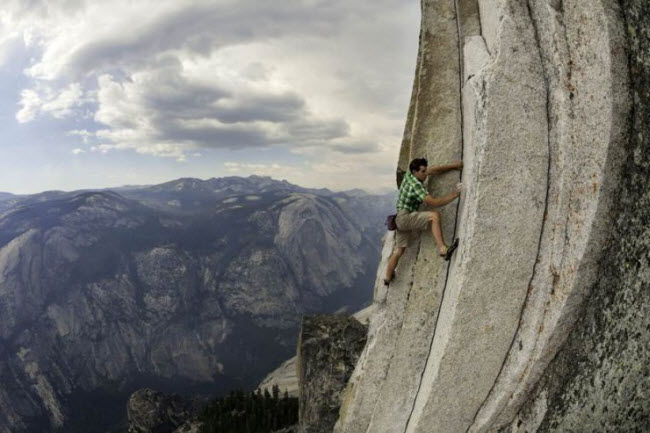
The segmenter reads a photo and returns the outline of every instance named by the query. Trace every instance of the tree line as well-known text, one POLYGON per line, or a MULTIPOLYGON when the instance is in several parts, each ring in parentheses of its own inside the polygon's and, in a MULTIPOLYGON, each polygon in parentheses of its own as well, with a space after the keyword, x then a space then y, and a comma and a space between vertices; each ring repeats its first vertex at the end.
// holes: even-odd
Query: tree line
POLYGON ((274 385, 270 394, 267 388, 263 392, 259 390, 247 393, 241 390, 233 390, 225 397, 215 399, 205 408, 199 416, 199 420, 203 423, 202 433, 269 433, 296 424, 298 420, 298 399, 289 396, 286 390, 281 398, 278 385, 274 385))

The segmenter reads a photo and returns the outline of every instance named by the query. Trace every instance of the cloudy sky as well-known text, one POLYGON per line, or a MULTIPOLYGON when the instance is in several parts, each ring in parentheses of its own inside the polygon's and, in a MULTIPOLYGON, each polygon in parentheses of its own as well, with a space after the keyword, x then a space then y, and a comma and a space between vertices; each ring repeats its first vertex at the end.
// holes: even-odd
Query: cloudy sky
POLYGON ((207 178, 234 175, 268 175, 306 186, 344 189, 358 187, 375 190, 391 187, 413 79, 419 28, 419 2, 415 0, 154 0, 3 0, 0 12, 0 191, 20 193, 158 183, 181 177, 207 178))

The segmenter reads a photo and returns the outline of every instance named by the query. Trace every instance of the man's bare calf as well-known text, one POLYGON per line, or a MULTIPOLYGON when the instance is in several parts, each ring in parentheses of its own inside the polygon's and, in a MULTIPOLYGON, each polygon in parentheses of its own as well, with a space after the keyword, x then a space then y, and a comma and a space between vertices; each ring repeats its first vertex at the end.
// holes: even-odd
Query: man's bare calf
MULTIPOLYGON (((444 256, 447 252, 448 246, 445 244, 441 226, 441 219, 440 212, 436 211, 432 211, 430 221, 432 233, 438 247, 439 255, 444 256)), ((395 269, 406 248, 402 247, 396 247, 388 261, 384 282, 390 282, 393 278, 395 269)))

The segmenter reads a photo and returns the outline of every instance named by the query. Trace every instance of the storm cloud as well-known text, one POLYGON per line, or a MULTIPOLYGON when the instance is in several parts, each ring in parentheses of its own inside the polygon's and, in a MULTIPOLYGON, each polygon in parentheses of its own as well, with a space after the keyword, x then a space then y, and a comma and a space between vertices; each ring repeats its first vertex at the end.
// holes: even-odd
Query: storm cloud
MULTIPOLYGON (((145 0, 134 2, 127 0, 70 0, 58 2, 9 0, 0 13, 0 62, 7 62, 11 46, 22 45, 31 58, 22 68, 27 84, 20 92, 15 113, 16 121, 24 125, 40 118, 73 119, 77 123, 68 131, 76 155, 122 151, 182 160, 202 154, 199 149, 279 149, 316 160, 323 168, 328 158, 375 156, 383 166, 394 157, 390 147, 399 142, 413 76, 417 29, 403 30, 405 20, 413 20, 418 5, 407 5, 401 0, 280 0, 271 2, 259 0, 145 0)), ((341 166, 334 159, 330 167, 341 166)))

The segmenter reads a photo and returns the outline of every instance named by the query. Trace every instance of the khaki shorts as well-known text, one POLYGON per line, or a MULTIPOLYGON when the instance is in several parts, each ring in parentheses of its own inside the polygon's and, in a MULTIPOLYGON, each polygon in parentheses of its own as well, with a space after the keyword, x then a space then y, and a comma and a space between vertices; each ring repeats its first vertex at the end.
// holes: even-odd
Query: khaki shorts
POLYGON ((396 247, 405 248, 414 241, 419 233, 417 232, 429 229, 432 212, 424 211, 409 212, 401 209, 397 214, 396 221, 397 228, 395 238, 395 243, 396 247))

